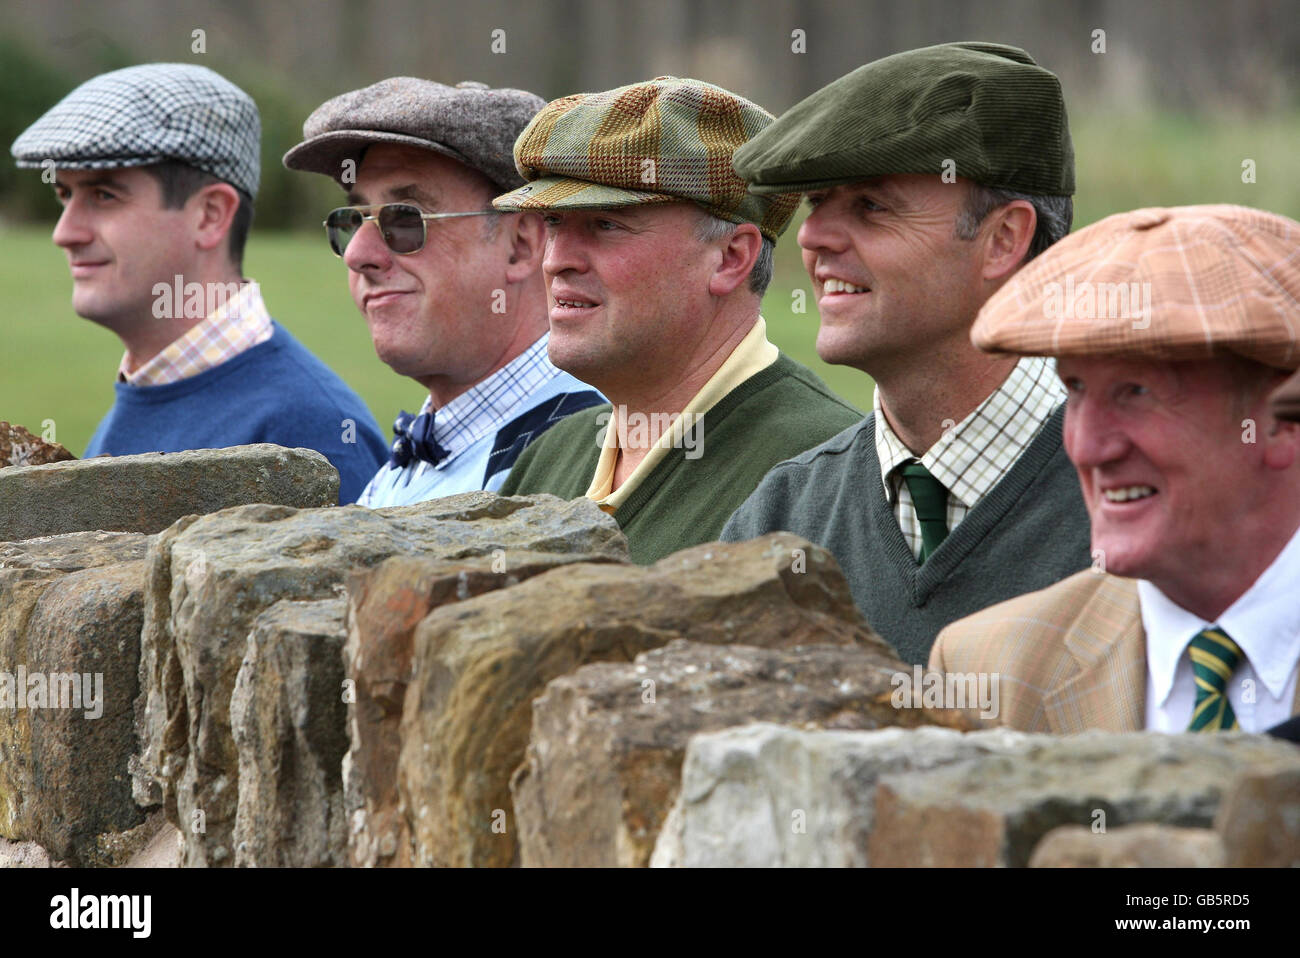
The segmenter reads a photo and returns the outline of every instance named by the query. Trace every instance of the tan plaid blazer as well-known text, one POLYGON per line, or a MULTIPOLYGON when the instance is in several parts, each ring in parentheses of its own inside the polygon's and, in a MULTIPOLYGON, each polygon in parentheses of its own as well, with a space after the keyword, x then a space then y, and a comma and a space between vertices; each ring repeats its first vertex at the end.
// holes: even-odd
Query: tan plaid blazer
MULTIPOLYGON (((1046 589, 1013 598, 951 624, 940 633, 931 651, 929 668, 949 672, 999 673, 999 712, 996 724, 1026 731, 1068 734, 1086 730, 1135 731, 1145 728, 1146 656, 1136 580, 1083 570, 1046 589)), ((1300 714, 1300 687, 1291 711, 1300 714)))

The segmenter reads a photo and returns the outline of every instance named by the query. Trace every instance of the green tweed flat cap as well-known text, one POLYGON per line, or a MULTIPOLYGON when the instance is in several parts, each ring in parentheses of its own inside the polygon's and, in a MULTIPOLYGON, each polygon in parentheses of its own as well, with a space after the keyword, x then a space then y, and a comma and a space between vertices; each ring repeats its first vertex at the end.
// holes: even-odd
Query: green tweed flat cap
POLYGON ((689 200, 728 222, 754 224, 772 241, 788 226, 798 199, 794 195, 759 196, 749 192, 743 180, 732 170, 732 153, 773 122, 773 116, 755 104, 724 89, 697 80, 662 77, 600 93, 582 93, 551 101, 535 116, 514 143, 514 165, 528 184, 496 198, 493 205, 500 210, 598 209, 689 200))
POLYGON ((806 192, 887 174, 952 172, 982 185, 1048 195, 1073 195, 1075 188, 1073 148, 1059 79, 1020 48, 984 42, 963 42, 932 46, 896 54, 864 65, 799 102, 735 153, 734 167, 753 193, 806 192))

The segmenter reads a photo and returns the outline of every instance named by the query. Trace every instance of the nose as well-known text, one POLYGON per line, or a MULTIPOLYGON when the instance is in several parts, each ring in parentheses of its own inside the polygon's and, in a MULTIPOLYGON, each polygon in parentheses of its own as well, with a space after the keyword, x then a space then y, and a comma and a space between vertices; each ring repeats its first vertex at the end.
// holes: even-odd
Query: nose
POLYGON ((385 272, 392 266, 394 255, 384 242, 378 224, 373 220, 366 220, 353 236, 344 251, 343 260, 350 270, 360 273, 368 270, 385 272))
POLYGON ((587 265, 587 259, 583 250, 579 231, 565 224, 547 225, 543 264, 543 270, 546 277, 550 279, 566 271, 585 272, 587 265))
POLYGON ((80 202, 75 198, 71 198, 66 203, 53 231, 52 238, 56 246, 66 249, 87 245, 93 241, 94 236, 88 221, 84 215, 80 202))
POLYGON ((1076 394, 1069 397, 1063 429, 1063 440, 1069 457, 1076 467, 1083 469, 1100 468, 1120 461, 1129 453, 1132 443, 1103 398, 1076 394))
POLYGON ((799 228, 797 235, 799 246, 810 252, 820 252, 837 253, 847 249, 847 234, 838 224, 838 220, 830 200, 824 200, 820 205, 812 209, 799 228))

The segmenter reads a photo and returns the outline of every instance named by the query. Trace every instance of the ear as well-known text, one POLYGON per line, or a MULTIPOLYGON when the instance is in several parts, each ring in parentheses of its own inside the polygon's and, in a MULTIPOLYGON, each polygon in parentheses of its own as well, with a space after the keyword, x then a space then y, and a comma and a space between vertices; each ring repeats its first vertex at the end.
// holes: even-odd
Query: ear
POLYGON ((709 293, 719 297, 728 295, 747 282, 750 273, 761 251, 762 237, 757 227, 750 223, 741 223, 730 235, 720 250, 721 260, 709 280, 709 293))
POLYGON ((534 212, 505 214, 503 226, 509 241, 509 259, 506 269, 506 278, 508 283, 518 283, 530 279, 540 268, 544 253, 545 225, 541 215, 534 212))
POLYGON ((986 281, 999 282, 1007 278, 1022 264, 1032 242, 1037 224, 1037 214, 1031 203, 1023 200, 1015 200, 991 212, 980 230, 984 235, 984 262, 982 276, 986 281))
POLYGON ((224 182, 210 184, 197 191, 186 204, 195 211, 197 222, 196 244, 200 250, 214 250, 225 242, 240 202, 239 192, 232 186, 224 182))

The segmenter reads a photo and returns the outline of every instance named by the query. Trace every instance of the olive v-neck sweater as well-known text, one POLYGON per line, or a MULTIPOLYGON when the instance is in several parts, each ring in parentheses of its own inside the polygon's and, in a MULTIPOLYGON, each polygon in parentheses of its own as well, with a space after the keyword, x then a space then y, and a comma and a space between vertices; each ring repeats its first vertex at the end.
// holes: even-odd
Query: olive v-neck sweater
POLYGON ((794 532, 831 551, 847 576, 855 601, 867 620, 910 663, 925 664, 938 631, 951 622, 1018 595, 1044 588, 1090 565, 1090 527, 1075 471, 1064 451, 1061 430, 1065 406, 1058 407, 1010 470, 985 498, 980 499, 923 565, 918 563, 903 536, 884 488, 875 447, 875 414, 832 439, 774 468, 726 524, 721 536, 724 541, 741 541, 779 530, 794 532))
MULTIPOLYGON (((632 561, 646 565, 683 548, 717 539, 724 523, 772 466, 836 434, 860 419, 860 413, 829 390, 815 374, 782 353, 774 362, 737 386, 709 409, 695 427, 700 455, 688 459, 686 448, 673 448, 612 515, 628 537, 632 561)), ((522 453, 500 491, 504 495, 548 493, 568 499, 584 497, 591 484, 600 456, 605 428, 612 406, 606 404, 578 412, 555 425, 522 453)))

